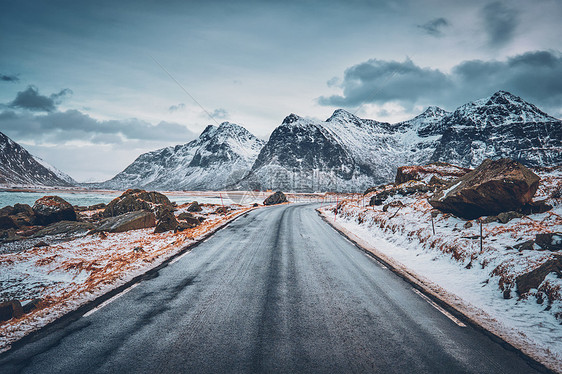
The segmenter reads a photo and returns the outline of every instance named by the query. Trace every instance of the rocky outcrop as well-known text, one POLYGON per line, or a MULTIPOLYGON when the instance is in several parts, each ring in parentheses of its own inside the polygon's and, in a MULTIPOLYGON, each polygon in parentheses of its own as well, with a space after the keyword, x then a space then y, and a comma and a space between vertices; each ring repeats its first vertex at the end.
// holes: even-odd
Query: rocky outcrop
POLYGON ((425 165, 403 166, 399 167, 396 174, 395 181, 397 185, 413 180, 418 181, 423 181, 431 184, 431 180, 435 178, 440 181, 450 181, 461 177, 472 170, 470 169, 461 167, 442 162, 437 162, 425 165))
POLYGON ((284 203, 288 201, 285 194, 280 191, 278 191, 273 194, 269 196, 264 200, 263 204, 266 205, 272 205, 284 203))
POLYGON ((530 272, 522 274, 516 277, 515 281, 517 286, 517 294, 522 295, 528 293, 532 289, 537 289, 544 280, 547 274, 554 272, 558 274, 558 276, 562 276, 562 256, 558 255, 548 260, 544 263, 530 272))
POLYGON ((36 201, 32 208, 35 215, 35 220, 37 224, 42 225, 48 225, 48 224, 65 220, 68 221, 77 221, 77 216, 73 206, 63 199, 57 196, 44 196, 36 201))
POLYGON ((164 195, 155 191, 151 192, 148 192, 144 190, 136 189, 129 189, 123 193, 120 197, 114 199, 107 205, 102 215, 105 217, 114 217, 126 213, 142 210, 153 211, 153 212, 161 206, 167 206, 172 207, 170 200, 164 195))
POLYGON ((153 227, 156 225, 156 218, 153 212, 142 210, 130 212, 114 217, 110 217, 102 220, 96 229, 97 232, 105 231, 114 233, 153 227))
POLYGON ((471 219, 486 215, 496 215, 500 213, 519 209, 531 201, 539 185, 539 177, 519 162, 508 159, 502 159, 495 161, 487 159, 479 166, 459 179, 452 182, 446 187, 436 192, 429 202, 433 207, 442 211, 451 213, 463 218, 471 219))

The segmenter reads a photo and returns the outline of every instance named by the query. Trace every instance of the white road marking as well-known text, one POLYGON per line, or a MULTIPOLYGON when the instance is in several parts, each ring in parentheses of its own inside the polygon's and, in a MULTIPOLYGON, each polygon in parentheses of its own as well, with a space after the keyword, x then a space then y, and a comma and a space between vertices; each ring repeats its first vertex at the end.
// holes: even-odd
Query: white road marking
POLYGON ((364 255, 372 261, 374 262, 383 269, 388 269, 384 264, 375 258, 364 252, 363 253, 364 255))
POLYGON ((428 297, 418 290, 414 288, 413 287, 413 291, 416 293, 431 305, 451 320, 456 324, 461 327, 466 327, 466 325, 451 314, 447 311, 438 305, 434 302, 428 297))
POLYGON ((141 283, 135 283, 135 284, 116 295, 105 301, 96 307, 84 314, 83 317, 87 317, 91 315, 109 304, 127 293, 139 285, 141 283))
POLYGON ((189 251, 188 251, 183 254, 177 257, 168 264, 171 265, 175 263, 181 259, 185 256, 191 252, 189 251))

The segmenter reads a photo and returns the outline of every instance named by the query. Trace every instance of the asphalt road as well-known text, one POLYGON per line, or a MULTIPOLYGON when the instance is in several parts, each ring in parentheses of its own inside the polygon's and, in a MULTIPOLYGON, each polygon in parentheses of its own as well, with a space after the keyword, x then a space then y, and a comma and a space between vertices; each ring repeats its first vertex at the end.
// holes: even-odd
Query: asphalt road
POLYGON ((524 360, 472 327, 461 327, 412 290, 411 286, 362 252, 324 222, 310 205, 286 205, 256 210, 237 220, 179 259, 101 308, 72 321, 66 321, 40 334, 37 339, 0 356, 0 373, 22 372, 27 373, 274 373, 532 373, 536 372, 524 360))

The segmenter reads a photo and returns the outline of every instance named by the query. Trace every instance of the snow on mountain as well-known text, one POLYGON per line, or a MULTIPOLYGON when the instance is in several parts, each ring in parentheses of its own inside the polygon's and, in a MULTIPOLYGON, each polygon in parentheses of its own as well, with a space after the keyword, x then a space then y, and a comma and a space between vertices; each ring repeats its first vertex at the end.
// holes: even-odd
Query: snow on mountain
POLYGON ((72 185, 74 185, 78 184, 78 182, 68 175, 47 162, 38 156, 32 155, 32 156, 36 161, 56 175, 59 178, 68 183, 72 185))
POLYGON ((224 121, 220 126, 208 126, 198 138, 186 144, 168 147, 140 155, 136 160, 120 173, 110 180, 93 186, 103 188, 115 189, 138 188, 166 190, 214 190, 223 189, 228 185, 242 178, 250 169, 264 143, 241 126, 224 121))
POLYGON ((505 91, 499 91, 490 97, 466 104, 451 113, 433 105, 413 119, 394 124, 360 118, 339 108, 325 121, 314 120, 291 114, 275 129, 265 144, 238 125, 223 123, 219 127, 209 126, 198 139, 186 144, 162 149, 144 154, 117 176, 101 185, 102 187, 120 189, 131 187, 174 190, 183 189, 276 189, 309 192, 330 190, 347 191, 361 191, 371 186, 392 181, 399 166, 424 164, 441 161, 464 167, 476 167, 486 158, 510 157, 530 166, 550 166, 562 163, 562 122, 542 112, 536 107, 505 91))
POLYGON ((465 104, 443 119, 441 126, 443 130, 443 134, 431 158, 432 161, 443 161, 465 167, 476 167, 486 158, 499 158, 506 157, 516 160, 528 166, 550 166, 562 164, 562 121, 548 115, 529 103, 516 96, 504 91, 498 91, 490 97, 465 104))
POLYGON ((70 187, 73 183, 60 178, 55 173, 38 162, 29 152, 2 133, 0 133, 0 186, 6 187, 9 186, 53 186, 70 187))

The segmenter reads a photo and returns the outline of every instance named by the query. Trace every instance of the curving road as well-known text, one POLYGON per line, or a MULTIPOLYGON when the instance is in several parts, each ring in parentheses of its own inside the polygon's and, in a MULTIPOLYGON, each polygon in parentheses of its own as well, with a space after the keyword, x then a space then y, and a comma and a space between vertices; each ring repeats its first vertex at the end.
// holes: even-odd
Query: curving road
POLYGON ((473 328, 459 326, 412 290, 411 286, 362 252, 322 221, 311 205, 285 205, 256 210, 237 220, 185 255, 159 271, 155 277, 143 281, 106 305, 72 321, 62 320, 58 325, 43 332, 35 340, 0 356, 0 373, 300 373, 532 373, 536 372, 527 362, 473 328))

